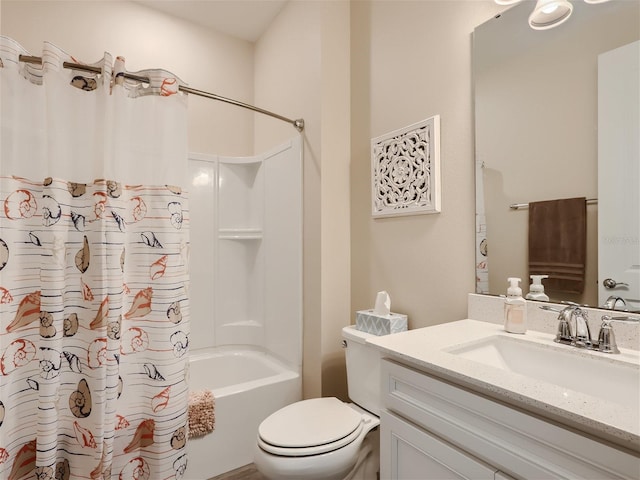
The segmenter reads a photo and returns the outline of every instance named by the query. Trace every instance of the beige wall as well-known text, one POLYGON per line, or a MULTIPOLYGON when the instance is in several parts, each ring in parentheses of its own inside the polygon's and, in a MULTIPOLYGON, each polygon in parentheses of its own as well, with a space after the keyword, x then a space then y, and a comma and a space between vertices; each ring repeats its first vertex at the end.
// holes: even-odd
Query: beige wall
MULTIPOLYGON (((320 60, 321 48, 321 32, 320 3, 312 2, 307 5, 296 2, 285 6, 268 30, 257 42, 255 48, 255 77, 254 81, 256 105, 296 118, 300 117, 305 119, 304 141, 303 192, 304 201, 303 258, 303 322, 303 388, 305 397, 319 396, 321 392, 321 313, 320 210, 320 171, 321 153, 320 136, 321 98, 320 60)), ((265 117, 255 117, 255 146, 258 152, 272 147, 293 136, 297 132, 290 125, 265 117)))
MULTIPOLYGON (((171 71, 192 87, 253 104, 253 44, 231 37, 128 1, 51 1, 3 0, 0 4, 1 16, 0 30, 2 34, 13 38, 33 54, 39 56, 44 41, 50 41, 80 60, 89 63, 99 60, 105 51, 125 57, 127 69, 133 71, 148 68, 162 68, 171 71)), ((253 113, 234 106, 202 98, 191 96, 189 100, 189 151, 227 155, 253 155, 253 113)))
POLYGON ((474 253, 474 176, 473 113, 471 67, 471 35, 474 28, 501 9, 491 1, 395 1, 353 2, 351 14, 352 85, 351 112, 352 155, 351 162, 351 311, 373 307, 376 291, 389 291, 392 311, 408 314, 410 329, 466 318, 467 294, 475 290, 474 253), (370 212, 370 164, 369 143, 372 138, 437 114, 441 117, 441 153, 442 209, 440 214, 372 219, 370 212))
MULTIPOLYGON (((356 310, 370 307, 377 291, 385 289, 391 294, 393 310, 409 314, 411 329, 466 317, 467 294, 474 291, 474 214, 475 210, 471 62, 471 34, 474 27, 502 9, 490 0, 454 1, 337 1, 329 2, 291 1, 255 46, 255 104, 293 117, 302 115, 306 120, 305 141, 304 397, 323 395, 345 396, 344 355, 339 347, 341 326, 353 323, 356 310), (441 114, 443 207, 442 214, 371 220, 370 211, 369 139, 436 114, 441 114)), ((291 126, 256 116, 256 151, 263 150, 291 136, 291 126)))
MULTIPOLYGON (((342 327, 350 323, 350 290, 349 141, 349 77, 349 1, 307 2, 293 1, 286 6, 255 46, 255 97, 257 105, 294 117, 303 117, 306 123, 304 134, 304 337, 303 380, 304 396, 333 395, 346 397, 344 358, 340 345, 342 327)), ((289 126, 266 118, 256 117, 256 150, 260 151, 291 137, 296 132, 289 126)))
MULTIPOLYGON (((466 294, 474 290, 474 182, 471 63, 471 31, 500 9, 490 0, 450 1, 290 1, 255 46, 128 2, 19 2, 2 0, 2 33, 13 37, 37 54, 42 41, 47 39, 90 62, 105 50, 126 56, 129 69, 161 67, 174 71, 192 86, 257 105, 291 117, 305 118, 304 211, 304 396, 345 395, 343 354, 340 345, 340 328, 354 321, 354 311, 371 306, 376 292, 385 289, 392 295, 392 310, 409 314, 411 329, 466 317, 466 294), (436 114, 441 115, 442 214, 372 220, 370 213, 369 139, 436 114)), ((202 99, 190 98, 190 150, 242 156, 270 148, 297 134, 293 127, 273 119, 252 114, 238 108, 202 99)))

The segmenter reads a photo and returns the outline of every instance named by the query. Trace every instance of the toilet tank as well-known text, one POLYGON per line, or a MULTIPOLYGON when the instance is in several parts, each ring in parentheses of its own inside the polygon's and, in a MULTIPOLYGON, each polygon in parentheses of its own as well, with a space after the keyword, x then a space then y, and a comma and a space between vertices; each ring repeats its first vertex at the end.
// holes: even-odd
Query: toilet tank
POLYGON ((366 338, 376 337, 375 335, 358 330, 353 326, 343 327, 342 336, 346 343, 345 353, 348 389, 348 394, 351 401, 379 417, 381 409, 381 389, 380 380, 381 360, 382 356, 380 351, 374 347, 365 343, 366 338))

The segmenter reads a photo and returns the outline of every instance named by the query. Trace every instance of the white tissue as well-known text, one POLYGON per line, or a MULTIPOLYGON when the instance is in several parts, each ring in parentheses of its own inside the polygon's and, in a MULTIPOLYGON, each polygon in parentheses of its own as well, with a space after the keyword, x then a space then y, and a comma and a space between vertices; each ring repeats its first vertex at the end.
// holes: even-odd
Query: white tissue
POLYGON ((390 297, 386 291, 381 291, 377 293, 377 294, 373 312, 374 315, 390 315, 390 297))

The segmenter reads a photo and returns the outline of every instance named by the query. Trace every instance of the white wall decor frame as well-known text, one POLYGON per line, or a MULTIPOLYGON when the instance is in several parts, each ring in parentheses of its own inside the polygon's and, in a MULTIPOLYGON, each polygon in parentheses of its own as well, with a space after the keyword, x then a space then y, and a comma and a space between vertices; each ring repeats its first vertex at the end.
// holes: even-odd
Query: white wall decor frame
POLYGON ((372 197, 372 213, 373 217, 439 213, 441 209, 440 152, 440 116, 436 115, 419 122, 371 139, 372 197))

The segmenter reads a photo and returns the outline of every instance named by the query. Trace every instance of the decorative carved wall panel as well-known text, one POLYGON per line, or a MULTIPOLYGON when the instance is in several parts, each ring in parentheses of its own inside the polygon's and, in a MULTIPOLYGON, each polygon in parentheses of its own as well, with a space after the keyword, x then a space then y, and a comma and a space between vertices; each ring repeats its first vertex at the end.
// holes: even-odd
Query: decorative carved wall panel
POLYGON ((437 115, 425 120, 372 139, 371 144, 372 178, 372 213, 374 217, 431 213, 440 213, 439 115, 437 115))

